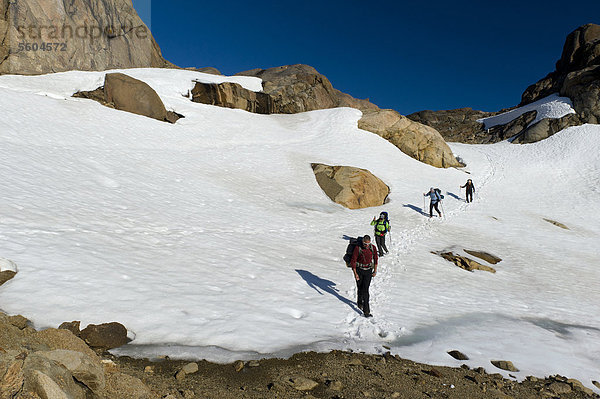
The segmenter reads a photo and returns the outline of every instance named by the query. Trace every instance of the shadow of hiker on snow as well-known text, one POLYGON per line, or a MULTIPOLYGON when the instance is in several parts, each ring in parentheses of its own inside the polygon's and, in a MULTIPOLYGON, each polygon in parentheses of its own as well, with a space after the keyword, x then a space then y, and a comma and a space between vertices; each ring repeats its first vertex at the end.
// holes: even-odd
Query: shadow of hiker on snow
POLYGON ((308 271, 304 270, 296 269, 295 271, 303 278, 308 285, 320 294, 323 295, 323 292, 329 293, 337 298, 337 299, 351 307, 354 310, 359 313, 360 313, 354 302, 340 295, 337 288, 335 288, 336 285, 337 284, 329 280, 323 279, 319 277, 308 271))
POLYGON ((424 209, 420 207, 418 207, 414 205, 408 204, 404 204, 403 207, 406 207, 411 209, 421 214, 422 215, 428 216, 428 212, 427 214, 424 209))
POLYGON ((464 200, 464 199, 457 195, 451 192, 446 191, 448 192, 446 192, 447 195, 452 197, 458 200, 464 200))

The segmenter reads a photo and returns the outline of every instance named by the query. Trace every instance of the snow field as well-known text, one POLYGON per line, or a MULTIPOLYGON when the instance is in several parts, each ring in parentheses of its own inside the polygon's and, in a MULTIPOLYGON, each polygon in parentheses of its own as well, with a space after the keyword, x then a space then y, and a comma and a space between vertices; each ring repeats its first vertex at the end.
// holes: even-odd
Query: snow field
MULTIPOLYGON (((151 84, 169 108, 186 116, 173 125, 107 108, 92 101, 69 97, 74 91, 95 89, 103 80, 103 72, 73 72, 35 77, 0 76, 0 171, 3 176, 0 206, 0 256, 18 264, 19 274, 0 289, 0 309, 26 315, 38 328, 55 327, 64 321, 81 320, 82 324, 120 321, 136 339, 117 353, 151 357, 161 355, 222 361, 288 355, 301 350, 352 349, 378 353, 388 350, 418 361, 456 366, 462 363, 498 372, 488 361, 498 359, 511 360, 521 371, 515 376, 560 374, 579 379, 592 389, 591 379, 600 380, 600 356, 598 215, 593 206, 598 191, 600 127, 590 125, 567 129, 537 144, 450 145, 455 153, 468 163, 464 170, 434 168, 407 157, 388 142, 356 127, 360 111, 344 108, 289 115, 261 115, 193 103, 185 97, 196 79, 214 79, 213 75, 184 71, 138 69, 124 72, 151 84), (356 291, 352 275, 340 259, 348 242, 342 237, 371 234, 371 218, 386 209, 392 218, 390 254, 383 258, 371 289, 374 319, 364 319, 354 306, 356 291), (387 183, 392 191, 388 205, 352 211, 332 203, 317 186, 310 162, 365 167, 387 183), (465 249, 483 250, 502 257, 495 274, 463 271, 430 252, 448 249, 459 252, 465 249), (423 194, 431 185, 444 190, 444 219, 423 217, 423 194), (471 177, 477 189, 473 204, 466 204, 460 186, 471 177), (460 363, 445 353, 456 348, 472 359, 460 363), (563 222, 570 230, 559 229, 542 218, 563 222)), ((237 77, 259 91, 256 79, 237 77)))

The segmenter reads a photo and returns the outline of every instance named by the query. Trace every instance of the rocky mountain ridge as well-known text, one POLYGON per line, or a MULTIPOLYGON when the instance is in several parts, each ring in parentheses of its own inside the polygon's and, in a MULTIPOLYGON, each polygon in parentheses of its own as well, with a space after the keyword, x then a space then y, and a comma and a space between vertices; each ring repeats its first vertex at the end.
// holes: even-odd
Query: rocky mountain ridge
POLYGON ((496 113, 489 113, 468 109, 460 109, 444 111, 421 111, 407 116, 411 119, 436 128, 446 140, 470 143, 492 143, 514 137, 514 143, 528 143, 541 140, 567 127, 580 125, 584 123, 599 123, 600 119, 600 25, 587 24, 578 28, 567 36, 560 59, 556 63, 556 69, 545 77, 527 88, 522 95, 520 106, 529 104, 556 93, 571 100, 576 113, 557 119, 544 119, 530 126, 536 115, 527 123, 516 122, 496 127, 488 131, 476 119, 495 115, 508 110, 504 110, 496 113))

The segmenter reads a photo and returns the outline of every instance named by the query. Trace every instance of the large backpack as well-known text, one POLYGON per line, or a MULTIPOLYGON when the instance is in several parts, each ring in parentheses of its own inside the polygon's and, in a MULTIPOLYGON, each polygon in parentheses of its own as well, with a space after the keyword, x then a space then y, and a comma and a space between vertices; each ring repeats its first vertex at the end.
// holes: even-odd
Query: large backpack
POLYGON ((435 188, 434 190, 439 197, 440 200, 444 199, 444 195, 442 193, 441 195, 441 190, 439 188, 435 188))
POLYGON ((350 263, 354 250, 355 247, 357 246, 361 247, 363 242, 363 237, 358 237, 356 238, 351 238, 349 243, 347 247, 345 255, 344 254, 343 259, 346 263, 346 267, 350 267, 350 263))

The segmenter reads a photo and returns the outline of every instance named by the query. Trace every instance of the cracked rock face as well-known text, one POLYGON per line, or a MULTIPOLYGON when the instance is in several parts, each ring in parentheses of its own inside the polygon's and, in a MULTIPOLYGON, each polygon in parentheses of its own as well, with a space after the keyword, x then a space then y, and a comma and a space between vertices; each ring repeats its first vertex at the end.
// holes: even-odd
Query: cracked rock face
POLYGON ((0 0, 0 74, 21 74, 30 75, 75 70, 103 70, 117 68, 150 67, 164 67, 171 65, 162 58, 160 50, 151 33, 135 11, 130 0, 56 0, 52 1, 42 0, 0 0))

